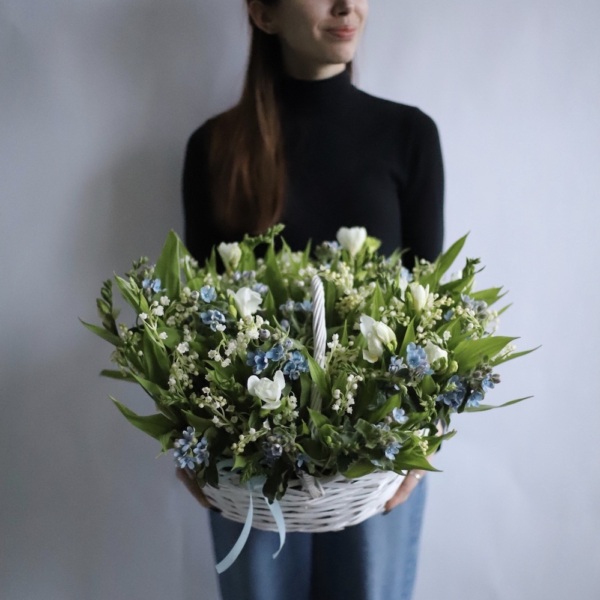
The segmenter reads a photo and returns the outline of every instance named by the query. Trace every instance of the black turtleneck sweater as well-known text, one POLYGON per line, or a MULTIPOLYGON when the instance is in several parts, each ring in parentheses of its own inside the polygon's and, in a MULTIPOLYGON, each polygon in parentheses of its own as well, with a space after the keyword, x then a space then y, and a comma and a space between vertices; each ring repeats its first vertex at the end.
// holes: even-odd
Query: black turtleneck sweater
MULTIPOLYGON (((293 249, 303 249, 310 237, 316 243, 334 239, 341 226, 365 226, 369 234, 382 240, 382 252, 389 255, 396 247, 410 248, 403 261, 406 266, 412 267, 415 255, 432 261, 443 249, 443 201, 444 181, 441 151, 437 129, 433 120, 417 108, 375 97, 353 86, 347 70, 323 80, 300 80, 287 75, 281 80, 278 95, 280 101, 288 182, 282 221, 286 226, 283 235, 293 249)), ((216 226, 212 217, 206 164, 211 118, 193 133, 188 142, 183 173, 183 197, 185 213, 185 239, 190 252, 201 262, 207 257, 212 246, 228 238, 216 226)))

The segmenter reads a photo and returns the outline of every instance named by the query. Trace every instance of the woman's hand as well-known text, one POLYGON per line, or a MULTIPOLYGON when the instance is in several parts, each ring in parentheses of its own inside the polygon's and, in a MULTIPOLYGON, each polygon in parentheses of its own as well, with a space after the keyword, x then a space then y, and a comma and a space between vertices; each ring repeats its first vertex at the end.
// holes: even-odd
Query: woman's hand
POLYGON ((189 491, 203 507, 215 510, 206 498, 192 473, 185 469, 177 468, 176 475, 179 480, 184 484, 189 491))
POLYGON ((385 511, 386 513, 392 510, 393 508, 407 500, 414 489, 419 483, 422 478, 425 474, 425 471, 421 470, 411 470, 404 478, 402 482, 392 498, 385 504, 385 511))

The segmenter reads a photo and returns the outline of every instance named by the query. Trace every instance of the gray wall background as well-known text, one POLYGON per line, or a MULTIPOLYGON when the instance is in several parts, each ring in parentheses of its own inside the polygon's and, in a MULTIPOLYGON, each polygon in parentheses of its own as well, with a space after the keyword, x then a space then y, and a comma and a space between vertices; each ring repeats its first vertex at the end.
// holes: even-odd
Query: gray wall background
MULTIPOLYGON (((161 598, 218 599, 205 514, 177 483, 171 458, 155 459, 158 445, 126 424, 107 398, 109 392, 142 413, 151 406, 137 389, 97 377, 108 364, 109 346, 85 331, 76 318, 95 320, 94 303, 101 281, 143 253, 155 257, 170 227, 182 232, 179 183, 185 139, 203 120, 237 101, 247 50, 246 22, 241 0, 53 0, 0 0, 0 300, 1 472, 0 597, 9 600, 152 600, 161 598)), ((375 95, 419 106, 434 117, 441 131, 447 177, 447 244, 470 230, 466 254, 484 257, 480 285, 504 284, 514 305, 503 318, 501 332, 520 335, 520 349, 544 344, 535 354, 502 368, 504 381, 492 395, 496 402, 534 393, 535 398, 515 408, 457 419, 458 437, 446 444, 436 463, 445 473, 429 475, 430 490, 416 598, 591 600, 600 597, 600 482, 597 445, 600 408, 597 377, 599 324, 598 239, 600 172, 600 4, 595 0, 496 0, 375 0, 360 53, 357 85, 375 95)))

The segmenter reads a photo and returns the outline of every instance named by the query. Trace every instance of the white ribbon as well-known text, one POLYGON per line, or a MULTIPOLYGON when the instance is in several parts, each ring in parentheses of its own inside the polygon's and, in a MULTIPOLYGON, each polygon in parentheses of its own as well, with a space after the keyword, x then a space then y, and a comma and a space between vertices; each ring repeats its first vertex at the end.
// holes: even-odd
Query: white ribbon
POLYGON ((249 507, 244 526, 237 541, 224 559, 216 565, 216 571, 220 574, 227 570, 238 558, 246 543, 249 536, 252 525, 253 515, 253 500, 251 490, 249 496, 249 507))
MULTIPOLYGON (((248 510, 243 528, 237 540, 232 548, 225 558, 216 565, 217 574, 221 574, 232 566, 239 556, 248 540, 252 526, 254 509, 253 496, 252 492, 254 487, 262 487, 264 481, 260 482, 255 479, 247 483, 249 499, 248 510)), ((279 503, 276 499, 271 505, 263 495, 263 498, 269 509, 275 522, 279 536, 279 548, 273 555, 273 559, 277 558, 285 543, 286 533, 286 529, 285 520, 279 503)))

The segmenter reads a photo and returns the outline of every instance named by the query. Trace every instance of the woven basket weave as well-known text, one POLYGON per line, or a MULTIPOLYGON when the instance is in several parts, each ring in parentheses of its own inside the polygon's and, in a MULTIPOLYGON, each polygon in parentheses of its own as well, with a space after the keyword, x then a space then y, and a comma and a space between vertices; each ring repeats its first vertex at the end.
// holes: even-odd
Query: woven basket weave
MULTIPOLYGON (((321 497, 312 498, 300 480, 292 480, 289 484, 286 493, 279 502, 283 513, 287 532, 323 532, 340 530, 359 523, 374 515, 382 512, 387 501, 395 491, 404 477, 393 472, 377 472, 358 478, 349 480, 341 475, 329 480, 319 480, 324 493, 321 497)), ((239 475, 224 471, 220 473, 219 488, 204 486, 203 491, 208 500, 222 511, 222 516, 231 520, 242 523, 246 520, 249 504, 250 492, 247 487, 239 485, 239 475)), ((277 527, 260 487, 252 489, 253 505, 253 527, 269 531, 276 531, 277 527)))
MULTIPOLYGON (((349 479, 339 475, 333 477, 316 479, 308 475, 290 481, 285 494, 279 502, 285 521, 287 532, 320 532, 340 530, 359 523, 383 511, 385 503, 391 498, 404 476, 390 471, 373 473, 359 478, 349 479)), ((253 499, 253 527, 269 531, 276 531, 277 527, 271 511, 262 493, 262 485, 248 486, 240 484, 239 475, 220 468, 218 489, 208 485, 203 488, 204 494, 211 504, 221 510, 224 517, 240 523, 246 522, 251 494, 253 499)), ((313 303, 314 358, 322 366, 324 362, 326 343, 325 310, 323 286, 319 276, 314 276, 311 283, 313 303)), ((321 410, 321 399, 314 384, 311 395, 311 409, 321 410)))

